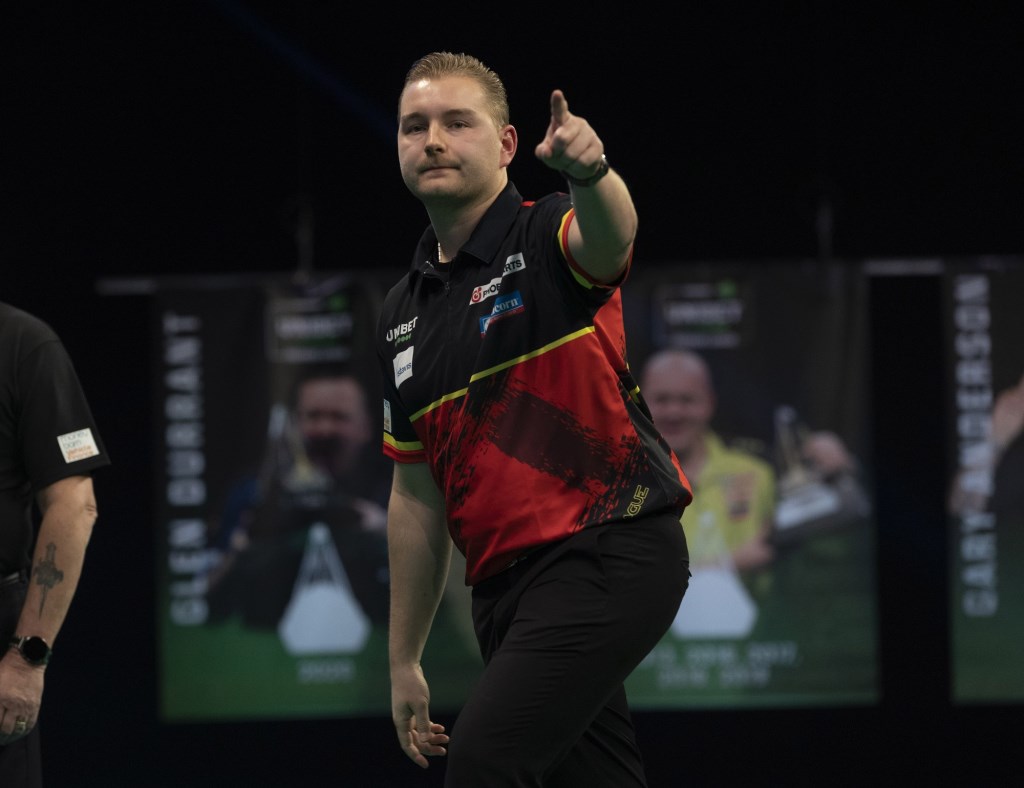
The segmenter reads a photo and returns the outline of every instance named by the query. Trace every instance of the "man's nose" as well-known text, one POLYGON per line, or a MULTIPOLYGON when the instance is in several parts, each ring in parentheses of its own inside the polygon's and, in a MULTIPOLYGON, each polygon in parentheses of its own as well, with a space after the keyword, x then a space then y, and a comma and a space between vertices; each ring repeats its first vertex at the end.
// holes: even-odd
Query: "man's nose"
POLYGON ((425 146, 428 151, 434 152, 444 149, 444 144, 443 132, 439 125, 431 124, 428 128, 425 146))

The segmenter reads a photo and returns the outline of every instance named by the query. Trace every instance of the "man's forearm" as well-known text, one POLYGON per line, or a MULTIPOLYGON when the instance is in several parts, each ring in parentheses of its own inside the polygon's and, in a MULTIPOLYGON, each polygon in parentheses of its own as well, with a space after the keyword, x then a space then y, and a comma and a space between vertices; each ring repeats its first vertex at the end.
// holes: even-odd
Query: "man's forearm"
POLYGON ((416 663, 420 658, 445 587, 452 546, 442 517, 414 499, 393 494, 389 508, 388 534, 391 590, 389 653, 392 665, 416 663))
POLYGON ((28 593, 19 621, 17 633, 21 635, 35 635, 43 638, 52 646, 66 617, 80 580, 86 550, 97 515, 91 479, 87 477, 72 477, 57 482, 39 493, 39 503, 43 514, 33 555, 28 593))

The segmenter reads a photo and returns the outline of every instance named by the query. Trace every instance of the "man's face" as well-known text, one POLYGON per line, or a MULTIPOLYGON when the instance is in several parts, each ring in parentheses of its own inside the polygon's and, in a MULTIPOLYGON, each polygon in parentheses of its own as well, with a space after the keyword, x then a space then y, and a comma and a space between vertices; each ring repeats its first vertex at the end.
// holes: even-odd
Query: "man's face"
POLYGON ((515 130, 511 125, 498 130, 488 111, 483 88, 473 79, 461 76, 448 76, 441 79, 421 80, 406 87, 402 94, 399 109, 398 152, 402 176, 408 188, 422 201, 443 204, 463 205, 483 197, 491 196, 505 184, 505 168, 515 153, 515 130))
POLYGON ((673 450, 681 458, 687 456, 699 443, 712 418, 714 407, 714 397, 706 368, 700 363, 688 358, 676 356, 669 356, 654 361, 645 371, 641 385, 641 392, 649 407, 655 424, 673 450))
POLYGON ((297 422, 308 456, 313 463, 333 476, 338 477, 352 470, 361 450, 371 439, 371 425, 363 392, 356 380, 341 378, 326 378, 307 381, 299 392, 296 409, 297 422))

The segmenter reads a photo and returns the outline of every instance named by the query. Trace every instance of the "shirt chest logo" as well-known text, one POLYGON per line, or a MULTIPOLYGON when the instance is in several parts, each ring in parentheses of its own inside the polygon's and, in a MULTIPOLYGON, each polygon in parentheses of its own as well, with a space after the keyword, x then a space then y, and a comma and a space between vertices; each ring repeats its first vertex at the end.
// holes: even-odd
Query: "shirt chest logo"
POLYGON ((397 345, 410 339, 413 328, 414 329, 419 316, 414 316, 410 321, 399 324, 387 330, 386 337, 386 341, 393 342, 397 345))
POLYGON ((508 294, 504 294, 496 298, 491 313, 479 319, 480 335, 484 336, 491 324, 499 320, 525 311, 525 306, 523 298, 519 291, 508 294))
POLYGON ((496 295, 499 291, 504 277, 508 275, 525 269, 525 263, 522 252, 508 256, 504 265, 501 276, 496 277, 485 284, 475 287, 471 294, 470 305, 478 304, 487 299, 496 295))

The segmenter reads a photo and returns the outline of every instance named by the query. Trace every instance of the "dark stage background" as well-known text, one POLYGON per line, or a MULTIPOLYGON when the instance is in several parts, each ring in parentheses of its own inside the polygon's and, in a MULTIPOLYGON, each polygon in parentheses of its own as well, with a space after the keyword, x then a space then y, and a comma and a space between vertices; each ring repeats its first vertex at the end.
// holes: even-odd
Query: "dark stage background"
MULTIPOLYGON (((562 186, 556 176, 533 159, 532 147, 545 131, 550 89, 564 89, 571 109, 594 123, 613 163, 633 187, 641 218, 637 265, 740 259, 920 259, 1024 253, 1024 110, 1020 96, 1024 30, 1003 4, 721 3, 646 10, 636 4, 604 10, 554 5, 487 6, 471 17, 452 4, 370 9, 329 2, 42 3, 3 12, 0 34, 4 70, 0 297, 45 317, 60 332, 76 362, 115 464, 96 478, 101 510, 83 579, 49 671, 41 721, 48 786, 174 786, 318 784, 375 788, 442 784, 443 762, 422 774, 399 753, 385 718, 166 726, 157 718, 152 446, 149 305, 146 295, 102 294, 100 283, 182 275, 392 266, 399 276, 427 219, 398 175, 392 127, 401 80, 414 57, 440 47, 474 52, 506 79, 522 147, 510 172, 524 195, 535 196, 562 186)), ((872 443, 877 474, 882 701, 870 709, 648 712, 636 718, 653 785, 856 785, 870 780, 967 774, 972 784, 998 785, 1019 742, 1019 706, 954 707, 950 701, 944 447, 941 288, 938 278, 907 273, 874 278, 871 288, 872 443)))

